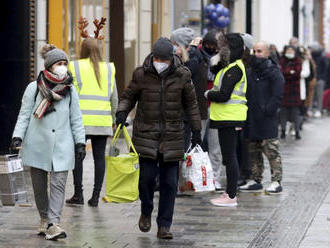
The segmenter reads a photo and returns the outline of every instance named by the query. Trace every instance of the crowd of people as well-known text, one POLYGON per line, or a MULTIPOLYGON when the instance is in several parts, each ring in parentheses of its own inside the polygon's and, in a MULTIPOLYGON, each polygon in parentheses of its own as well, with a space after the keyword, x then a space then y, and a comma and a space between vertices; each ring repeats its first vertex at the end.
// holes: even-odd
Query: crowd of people
POLYGON ((81 47, 80 59, 70 62, 65 52, 51 45, 45 45, 41 50, 45 68, 40 73, 37 79, 26 88, 11 145, 11 150, 17 153, 17 148, 23 145, 22 156, 23 164, 31 167, 31 175, 36 204, 41 218, 38 233, 50 240, 55 240, 66 237, 66 232, 59 225, 65 197, 65 188, 68 171, 73 169, 74 195, 66 200, 67 204, 84 205, 82 180, 83 160, 86 154, 85 145, 87 139, 91 139, 95 169, 93 193, 87 204, 92 207, 97 207, 105 173, 105 150, 107 139, 119 125, 124 126, 131 111, 136 108, 133 125, 133 143, 139 155, 140 168, 139 191, 141 203, 141 213, 138 225, 142 232, 150 232, 155 184, 159 183, 159 200, 157 220, 158 229, 157 237, 161 239, 172 239, 171 227, 178 187, 180 165, 188 148, 200 145, 208 152, 213 169, 216 191, 224 191, 220 196, 210 200, 211 205, 222 207, 238 206, 237 191, 248 192, 259 192, 263 190, 264 154, 269 161, 271 172, 271 184, 264 190, 268 194, 278 194, 282 192, 282 162, 279 147, 280 139, 286 139, 288 133, 294 132, 295 139, 301 139, 303 123, 309 116, 321 117, 323 92, 327 86, 327 63, 321 46, 316 43, 307 48, 300 46, 297 38, 292 38, 281 54, 275 46, 263 41, 255 41, 251 35, 243 33, 226 33, 210 30, 202 38, 196 37, 192 29, 184 27, 173 31, 169 38, 161 37, 153 45, 152 50, 142 65, 136 68, 128 85, 118 100, 114 64, 102 61, 97 37, 85 37, 81 47), (226 189, 221 185, 220 178, 222 164, 226 170, 226 189), (47 194, 48 180, 50 184, 50 195, 47 194))

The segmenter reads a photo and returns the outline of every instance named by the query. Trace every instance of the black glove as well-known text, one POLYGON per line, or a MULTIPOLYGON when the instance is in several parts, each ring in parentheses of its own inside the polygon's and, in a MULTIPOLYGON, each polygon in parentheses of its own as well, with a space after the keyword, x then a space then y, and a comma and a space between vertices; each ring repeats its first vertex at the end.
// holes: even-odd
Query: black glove
POLYGON ((18 137, 13 137, 10 145, 9 150, 11 154, 16 154, 18 153, 18 149, 16 148, 21 147, 22 141, 22 139, 18 137))
POLYGON ((201 138, 201 134, 200 130, 194 130, 196 131, 192 131, 191 146, 191 148, 195 147, 197 145, 201 145, 202 141, 201 138))
POLYGON ((117 112, 116 115, 116 122, 117 128, 121 123, 121 127, 125 126, 123 125, 128 126, 128 123, 126 123, 126 118, 127 120, 128 113, 124 112, 126 111, 120 111, 122 112, 117 112))
POLYGON ((82 160, 80 161, 84 160, 84 159, 86 155, 86 145, 82 143, 79 143, 75 145, 75 159, 78 160, 82 160))

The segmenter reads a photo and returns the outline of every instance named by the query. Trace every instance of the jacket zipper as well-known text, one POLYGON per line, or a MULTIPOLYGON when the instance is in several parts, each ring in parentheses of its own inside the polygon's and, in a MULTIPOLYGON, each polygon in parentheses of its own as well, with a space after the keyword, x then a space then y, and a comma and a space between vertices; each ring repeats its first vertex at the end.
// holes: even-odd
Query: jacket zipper
MULTIPOLYGON (((164 105, 164 98, 163 100, 164 93, 163 95, 164 87, 164 80, 162 77, 161 82, 161 86, 160 95, 161 93, 160 100, 161 116, 160 124, 161 132, 160 140, 160 144, 162 144, 165 133, 165 119, 164 114, 165 110, 164 105)), ((163 152, 163 147, 160 147, 160 152, 163 152)))

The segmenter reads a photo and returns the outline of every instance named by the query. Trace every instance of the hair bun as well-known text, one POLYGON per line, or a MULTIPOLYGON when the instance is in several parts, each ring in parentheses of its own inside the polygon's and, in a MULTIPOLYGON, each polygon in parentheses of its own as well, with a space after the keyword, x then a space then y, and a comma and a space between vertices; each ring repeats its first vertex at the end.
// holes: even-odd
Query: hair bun
POLYGON ((56 46, 55 46, 51 44, 47 44, 43 46, 40 50, 40 54, 43 59, 45 59, 45 57, 46 53, 54 49, 56 49, 56 46))

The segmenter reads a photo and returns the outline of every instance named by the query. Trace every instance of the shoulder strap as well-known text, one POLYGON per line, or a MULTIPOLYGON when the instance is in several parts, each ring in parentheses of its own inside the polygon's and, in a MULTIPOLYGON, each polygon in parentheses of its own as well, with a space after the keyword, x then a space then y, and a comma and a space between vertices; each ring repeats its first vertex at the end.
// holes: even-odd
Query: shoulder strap
POLYGON ((38 85, 37 87, 34 98, 34 101, 35 103, 37 98, 39 91, 38 85))

